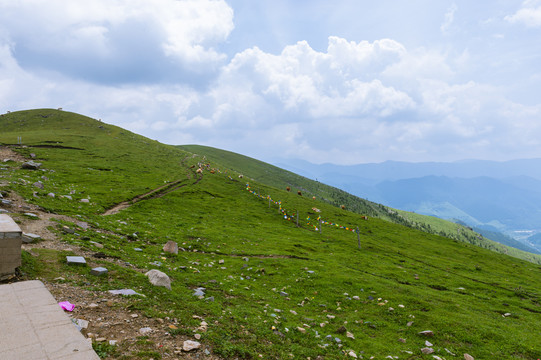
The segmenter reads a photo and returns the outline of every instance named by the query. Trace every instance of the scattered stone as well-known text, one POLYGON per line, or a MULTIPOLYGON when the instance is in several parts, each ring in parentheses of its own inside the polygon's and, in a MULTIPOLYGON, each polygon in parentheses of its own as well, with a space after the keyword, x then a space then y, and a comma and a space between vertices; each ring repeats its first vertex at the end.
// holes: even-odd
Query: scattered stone
POLYGON ((44 186, 42 182, 40 181, 36 181, 38 182, 33 183, 34 188, 35 187, 43 190, 44 188, 44 186))
POLYGON ((88 223, 84 222, 77 222, 76 225, 85 230, 87 230, 89 227, 88 223))
POLYGON ((208 323, 207 323, 204 321, 203 320, 200 324, 200 325, 197 329, 197 330, 202 332, 206 332, 208 327, 208 323))
POLYGON ((37 240, 41 239, 41 236, 36 234, 30 233, 23 233, 22 240, 25 243, 32 243, 37 240))
POLYGON ((29 161, 24 163, 21 166, 22 169, 37 170, 41 167, 42 164, 40 163, 35 162, 32 160, 29 161))
POLYGON ((220 264, 224 264, 226 262, 222 259, 221 259, 217 262, 220 264))
POLYGON ((355 358, 358 358, 356 354, 352 349, 350 352, 349 350, 348 356, 355 358))
POLYGON ((94 241, 91 241, 89 242, 98 248, 104 248, 104 245, 94 241))
POLYGON ((306 330, 305 329, 301 327, 297 327, 297 330, 302 333, 306 333, 306 330))
POLYGON ((201 344, 198 342, 190 340, 186 340, 183 344, 183 350, 187 352, 198 349, 200 348, 201 344))
POLYGON ((116 345, 118 341, 119 340, 109 340, 109 345, 113 346, 117 346, 116 345))
POLYGON ((346 332, 346 337, 353 339, 355 339, 354 335, 350 332, 348 332, 350 331, 346 332))
POLYGON ((149 279, 150 283, 156 286, 161 286, 165 287, 170 290, 171 290, 171 281, 169 277, 164 273, 156 269, 152 269, 145 274, 149 279))
POLYGON ((335 339, 334 337, 334 341, 337 343, 341 343, 342 342, 341 339, 340 339, 336 337, 335 339))
POLYGON ((32 218, 35 218, 36 219, 40 217, 36 214, 30 213, 24 213, 24 215, 32 218))
POLYGON ((444 350, 448 353, 453 356, 457 356, 456 355, 446 348, 444 350))
POLYGON ((134 248, 134 251, 141 252, 144 250, 140 248, 134 248))
POLYGON ((345 326, 342 326, 335 331, 339 334, 343 334, 347 332, 347 328, 346 330, 345 326))
POLYGON ((152 330, 150 327, 145 327, 140 329, 139 328, 139 333, 143 335, 147 334, 153 331, 152 330))
POLYGON ((407 324, 408 327, 412 326, 414 322, 413 321, 409 321, 407 324))
POLYGON ((406 339, 400 338, 399 337, 398 341, 404 343, 406 343, 406 339))
POLYGON ((199 287, 199 288, 194 289, 194 293, 193 296, 203 297, 205 296, 205 292, 203 292, 207 289, 203 287, 199 287))
POLYGON ((100 276, 104 275, 108 273, 108 269, 107 269, 103 267, 98 267, 91 269, 91 274, 96 276, 100 276))
POLYGON ((352 299, 355 300, 360 300, 360 297, 358 296, 353 296, 352 299))
POLYGON ((424 354, 431 354, 435 352, 435 350, 431 348, 425 347, 426 348, 422 348, 421 351, 424 354))
POLYGON ((84 203, 88 203, 91 201, 88 199, 84 198, 80 200, 80 202, 84 203))
POLYGON ((503 317, 507 317, 513 315, 510 313, 507 313, 503 314, 503 317))
POLYGON ((74 319, 72 320, 80 332, 83 329, 87 329, 89 324, 89 321, 82 319, 74 319))
POLYGON ((63 226, 62 229, 63 232, 70 234, 75 234, 75 230, 70 228, 67 226, 63 226))
POLYGON ((434 345, 428 341, 425 341, 425 345, 428 347, 432 347, 434 345))
POLYGON ((283 291, 280 291, 280 295, 284 297, 287 297, 288 295, 289 294, 283 291))
POLYGON ((56 195, 53 193, 48 193, 47 196, 53 198, 55 198, 56 195))
POLYGON ((467 360, 474 360, 474 357, 466 353, 464 355, 464 359, 467 360))
POLYGON ((169 241, 164 245, 163 250, 163 251, 169 253, 174 254, 178 254, 178 245, 176 242, 172 241, 169 241))
POLYGON ((69 200, 73 200, 72 196, 68 195, 64 195, 63 197, 69 199, 69 200))
POLYGON ((126 295, 124 296, 138 295, 143 296, 143 295, 138 293, 131 289, 121 289, 119 290, 109 290, 109 293, 116 295, 126 295))
POLYGON ((96 342, 102 342, 106 341, 106 338, 102 337, 98 338, 97 337, 96 342))
POLYGON ((68 265, 86 265, 86 261, 84 257, 80 256, 66 256, 66 260, 68 265))
POLYGON ((201 334, 196 333, 194 336, 194 337, 196 340, 200 340, 201 338, 201 334))
POLYGON ((429 337, 433 337, 434 335, 433 331, 429 330, 425 330, 427 331, 423 331, 418 333, 419 335, 423 335, 429 337))

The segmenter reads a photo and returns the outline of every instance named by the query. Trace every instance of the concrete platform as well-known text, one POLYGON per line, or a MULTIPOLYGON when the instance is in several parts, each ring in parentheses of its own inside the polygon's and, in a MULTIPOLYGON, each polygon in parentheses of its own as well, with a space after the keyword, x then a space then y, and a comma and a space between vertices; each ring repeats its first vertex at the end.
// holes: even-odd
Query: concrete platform
POLYGON ((81 360, 100 360, 91 345, 77 329, 41 281, 34 280, 10 284, 0 285, 0 360, 40 360, 44 359, 51 360, 66 359, 81 360))

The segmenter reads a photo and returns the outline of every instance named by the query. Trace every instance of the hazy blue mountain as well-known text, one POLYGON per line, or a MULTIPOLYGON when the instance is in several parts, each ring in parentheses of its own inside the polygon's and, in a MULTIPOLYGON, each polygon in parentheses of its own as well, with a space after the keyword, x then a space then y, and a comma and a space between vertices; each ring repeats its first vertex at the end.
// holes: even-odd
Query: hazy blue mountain
POLYGON ((485 176, 500 179, 504 178, 525 176, 541 180, 541 159, 525 159, 506 161, 501 162, 480 160, 466 160, 446 163, 442 162, 422 162, 416 163, 389 161, 378 163, 371 163, 345 166, 332 164, 314 164, 301 160, 281 159, 273 162, 278 166, 301 174, 306 177, 313 178, 323 181, 326 176, 343 174, 366 180, 395 180, 409 178, 417 178, 431 175, 466 178, 480 177, 485 176))
MULTIPOLYGON (((485 230, 493 240, 505 242, 504 235, 498 233, 514 234, 519 230, 531 230, 534 234, 541 231, 541 159, 525 159, 502 162, 470 160, 448 163, 429 162, 413 163, 388 161, 383 163, 363 164, 348 166, 329 164, 316 165, 302 160, 281 160, 277 165, 302 175, 339 188, 363 198, 396 208, 463 222, 485 230)), ((529 241, 523 236, 514 236, 516 240, 520 240, 524 246, 541 250, 541 241, 534 237, 529 241)))

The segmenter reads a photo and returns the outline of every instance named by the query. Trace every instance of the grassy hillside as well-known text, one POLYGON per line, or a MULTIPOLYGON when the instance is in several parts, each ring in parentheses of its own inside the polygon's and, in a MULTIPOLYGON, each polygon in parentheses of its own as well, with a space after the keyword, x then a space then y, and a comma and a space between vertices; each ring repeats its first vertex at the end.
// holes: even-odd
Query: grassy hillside
MULTIPOLYGON (((259 183, 282 189, 289 185, 293 194, 300 190, 304 196, 314 197, 335 206, 344 205, 348 210, 356 213, 386 220, 430 233, 439 235, 465 242, 498 252, 541 264, 541 256, 519 249, 503 245, 482 236, 465 225, 455 223, 437 218, 389 208, 352 195, 334 187, 309 179, 249 157, 231 152, 205 146, 195 145, 183 145, 178 148, 197 154, 238 174, 242 174, 259 183)), ((414 198, 414 193, 407 195, 414 198)))
MULTIPOLYGON (((54 231, 75 249, 103 252, 108 258, 91 260, 110 269, 108 277, 91 277, 87 268, 64 265, 43 262, 43 256, 24 256, 24 270, 30 276, 52 281, 61 274, 70 285, 97 292, 129 287, 146 296, 130 298, 128 307, 143 312, 147 317, 163 319, 163 332, 192 336, 203 317, 209 326, 200 340, 213 345, 213 353, 226 358, 266 359, 315 358, 338 359, 351 352, 364 358, 434 359, 433 355, 448 359, 470 354, 476 359, 536 359, 540 357, 539 325, 541 321, 541 268, 529 262, 373 217, 365 220, 357 213, 341 209, 322 200, 285 191, 281 181, 250 175, 251 170, 220 159, 161 144, 76 114, 49 110, 32 110, 0 116, 0 142, 29 158, 32 152, 42 171, 23 170, 18 162, 6 162, 0 174, 5 196, 16 193, 49 212, 71 215, 91 226, 85 230, 75 223, 60 221, 54 231), (143 272, 155 267, 172 277, 172 290, 150 285, 143 272), (161 247, 171 239, 182 248, 178 255, 164 254, 161 247), (118 203, 133 199, 133 205, 107 217, 103 213, 118 203), (192 295, 197 287, 206 287, 204 298, 192 295), (428 340, 435 353, 422 354, 428 340), (135 198, 165 185, 164 191, 135 198), (22 136, 25 147, 15 146, 17 136, 22 136), (435 335, 429 338, 419 333, 430 329, 435 335), (168 327, 173 319, 178 319, 176 330, 168 327), (77 230, 73 233, 59 230, 64 226, 77 230), (41 180, 44 190, 31 185, 41 180), (324 221, 320 231, 319 217, 324 221)), ((123 353, 131 350, 121 342, 118 346, 123 353)), ((152 358, 166 357, 164 348, 152 358)), ((140 353, 125 358, 150 358, 140 353)), ((303 190, 316 193, 306 186, 303 190)))

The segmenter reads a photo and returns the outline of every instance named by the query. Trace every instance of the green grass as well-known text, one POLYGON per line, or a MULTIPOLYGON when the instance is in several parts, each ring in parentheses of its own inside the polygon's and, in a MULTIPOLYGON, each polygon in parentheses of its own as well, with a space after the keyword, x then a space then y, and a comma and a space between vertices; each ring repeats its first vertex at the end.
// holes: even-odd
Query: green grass
MULTIPOLYGON (((28 148, 16 148, 23 154, 35 153, 44 171, 30 171, 12 167, 0 174, 10 181, 9 188, 47 211, 71 215, 92 225, 86 232, 72 223, 58 222, 76 229, 77 235, 58 232, 64 241, 97 251, 93 241, 103 244, 101 251, 142 269, 159 268, 172 278, 172 290, 153 287, 140 271, 104 262, 109 269, 108 279, 87 276, 88 268, 66 266, 62 261, 63 254, 41 252, 35 257, 24 256, 23 270, 30 276, 49 278, 63 272, 74 285, 97 291, 129 287, 145 295, 134 300, 130 306, 152 317, 174 317, 182 320, 178 333, 187 334, 200 323, 193 315, 203 317, 209 326, 202 339, 211 344, 214 352, 225 358, 292 358, 344 358, 344 352, 351 349, 367 358, 434 359, 420 352, 427 339, 417 333, 432 329, 435 355, 450 359, 447 349, 461 358, 466 352, 478 359, 536 359, 540 357, 541 291, 541 269, 538 265, 453 239, 432 234, 375 217, 363 220, 359 214, 333 206, 333 202, 285 191, 286 183, 249 175, 250 169, 243 170, 244 162, 236 163, 217 158, 194 156, 185 150, 160 144, 106 124, 74 114, 49 110, 32 110, 0 117, 0 143, 12 143, 20 135, 28 148), (162 197, 140 201, 117 214, 106 216, 100 215, 113 205, 175 180, 186 180, 184 186, 162 197), (305 219, 320 216, 326 221, 350 228, 359 227, 360 251, 357 246, 357 233, 326 224, 320 233, 305 219), (215 172, 204 171, 202 180, 195 184, 194 164, 208 161, 215 172), (176 241, 184 250, 177 255, 163 254, 162 247, 169 240, 176 241), (299 227, 267 200, 268 195, 290 214, 299 213, 299 227), (43 176, 45 189, 34 198, 32 184, 43 176), (206 287, 206 300, 193 296, 193 288, 206 287), (54 142, 81 150, 37 146, 54 142), (73 189, 72 198, 42 196, 46 191, 68 196, 73 189), (354 340, 339 332, 342 327, 354 335, 354 340), (246 181, 261 197, 246 190, 246 181), (90 198, 91 204, 79 203, 79 198, 90 198)), ((271 169, 269 179, 279 170, 271 169)), ((138 356, 158 357, 151 353, 138 356)))

